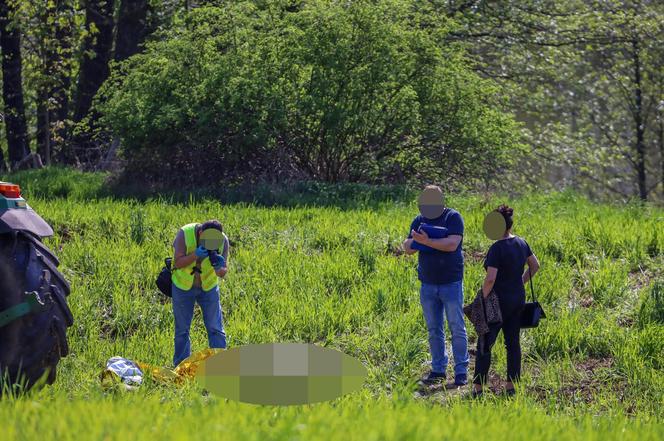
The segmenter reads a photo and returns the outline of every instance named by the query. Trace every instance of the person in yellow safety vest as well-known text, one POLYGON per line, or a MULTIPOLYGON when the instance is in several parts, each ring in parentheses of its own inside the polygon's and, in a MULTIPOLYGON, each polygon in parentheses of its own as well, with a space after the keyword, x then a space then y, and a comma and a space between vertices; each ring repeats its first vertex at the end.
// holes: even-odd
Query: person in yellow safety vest
POLYGON ((226 336, 223 324, 223 316, 221 307, 218 278, 226 276, 229 247, 229 242, 220 222, 216 220, 210 220, 201 224, 193 223, 184 226, 179 230, 173 243, 174 253, 174 268, 172 272, 172 299, 175 328, 173 365, 176 366, 191 354, 190 329, 193 316, 195 301, 201 308, 204 322, 208 336, 208 343, 211 348, 226 348, 226 336), (219 230, 223 236, 223 250, 218 253, 211 253, 199 243, 202 232, 211 228, 219 230))

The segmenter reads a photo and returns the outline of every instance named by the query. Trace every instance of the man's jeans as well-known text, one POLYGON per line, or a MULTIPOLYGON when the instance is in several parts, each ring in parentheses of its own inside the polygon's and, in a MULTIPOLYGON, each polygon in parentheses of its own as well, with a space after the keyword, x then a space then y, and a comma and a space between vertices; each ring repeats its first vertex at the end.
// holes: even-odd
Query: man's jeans
POLYGON ((173 311, 175 320, 175 335, 174 339, 175 349, 173 365, 176 366, 191 354, 190 329, 193 316, 195 302, 199 304, 201 308, 204 322, 207 331, 209 347, 214 348, 226 348, 226 337, 223 325, 223 317, 220 303, 219 290, 218 286, 207 292, 200 288, 192 287, 189 291, 184 291, 173 285, 172 294, 173 311))
POLYGON ((448 358, 445 347, 444 319, 443 314, 445 313, 452 336, 452 347, 455 364, 455 375, 467 375, 469 357, 467 348, 468 344, 463 311, 463 281, 440 285, 421 283, 420 299, 428 331, 430 349, 432 357, 432 371, 445 373, 448 362, 448 358))

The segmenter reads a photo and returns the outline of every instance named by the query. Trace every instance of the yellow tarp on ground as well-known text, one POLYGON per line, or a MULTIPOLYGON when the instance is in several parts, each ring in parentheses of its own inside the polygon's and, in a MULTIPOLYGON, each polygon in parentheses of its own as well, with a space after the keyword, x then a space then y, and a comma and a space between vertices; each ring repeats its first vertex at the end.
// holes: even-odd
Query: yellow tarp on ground
MULTIPOLYGON (((223 349, 209 348, 204 350, 194 353, 184 360, 173 369, 155 366, 138 361, 134 361, 139 367, 145 376, 150 376, 155 380, 162 383, 181 384, 187 379, 193 379, 201 363, 213 355, 223 351, 223 349)), ((110 386, 112 382, 111 378, 121 379, 113 372, 108 370, 104 370, 101 375, 102 383, 105 386, 110 386)))
POLYGON ((198 368, 202 362, 213 355, 223 351, 223 349, 208 348, 198 352, 194 353, 184 360, 173 370, 166 368, 153 366, 142 362, 136 362, 146 375, 152 376, 155 380, 165 382, 172 382, 179 383, 187 379, 194 378, 198 368))

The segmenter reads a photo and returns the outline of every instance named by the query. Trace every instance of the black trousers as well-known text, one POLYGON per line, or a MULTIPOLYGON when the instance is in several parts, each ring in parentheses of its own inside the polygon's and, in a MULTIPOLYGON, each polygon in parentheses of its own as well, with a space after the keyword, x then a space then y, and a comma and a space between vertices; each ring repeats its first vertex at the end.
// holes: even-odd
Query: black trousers
POLYGON ((485 384, 487 381, 487 377, 491 362, 491 350, 497 338, 499 331, 503 331, 504 340, 507 353, 507 377, 510 381, 515 382, 519 380, 521 371, 520 323, 521 310, 503 318, 502 325, 495 326, 490 326, 490 330, 484 337, 484 353, 480 355, 479 340, 478 344, 473 384, 485 384))

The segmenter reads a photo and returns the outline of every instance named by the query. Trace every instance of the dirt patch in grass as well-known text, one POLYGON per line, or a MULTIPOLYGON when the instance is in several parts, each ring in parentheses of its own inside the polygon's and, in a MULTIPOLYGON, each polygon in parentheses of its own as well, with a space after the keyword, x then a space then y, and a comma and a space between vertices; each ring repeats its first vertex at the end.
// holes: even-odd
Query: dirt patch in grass
POLYGON ((485 258, 486 254, 486 253, 481 251, 475 250, 463 250, 464 258, 465 261, 476 263, 479 262, 483 262, 485 258))
POLYGON ((628 281, 630 288, 634 291, 639 291, 645 287, 650 285, 652 281, 656 276, 648 267, 644 268, 640 267, 636 270, 631 271, 628 275, 628 281))
POLYGON ((385 248, 385 254, 387 255, 391 255, 397 257, 405 254, 405 251, 401 243, 388 243, 385 248))
MULTIPOLYGON (((431 398, 435 400, 443 400, 453 396, 461 395, 470 393, 472 389, 474 365, 475 367, 476 349, 469 349, 468 351, 470 356, 468 377, 468 385, 464 386, 456 386, 454 383, 454 377, 448 375, 446 382, 430 386, 419 384, 415 394, 419 398, 431 398)), ((504 391, 502 378, 494 371, 490 370, 488 376, 488 381, 485 390, 488 388, 494 395, 499 395, 504 391)), ((427 374, 423 373, 422 378, 427 374)))
MULTIPOLYGON (((528 392, 541 401, 550 401, 552 398, 558 401, 573 403, 587 404, 593 402, 599 390, 606 389, 608 385, 617 396, 622 396, 627 384, 626 379, 616 376, 613 370, 614 366, 614 362, 612 358, 608 357, 606 358, 589 358, 575 364, 575 369, 577 373, 576 377, 566 382, 558 389, 552 389, 545 386, 535 384, 535 385, 528 387, 528 392)), ((537 374, 533 376, 537 379, 537 374)))
POLYGON ((63 242, 67 242, 71 240, 72 238, 72 233, 68 227, 64 225, 60 225, 57 229, 56 232, 63 242))
MULTIPOLYGON (((548 402, 552 400, 570 404, 588 404, 594 401, 598 392, 610 387, 615 395, 622 397, 627 386, 627 380, 616 375, 614 369, 614 359, 608 358, 590 358, 580 361, 575 365, 576 375, 567 381, 559 388, 553 388, 538 384, 526 385, 526 394, 533 396, 541 402, 548 402)), ((415 393, 415 397, 437 401, 444 401, 454 396, 469 394, 472 387, 472 378, 477 350, 469 349, 470 360, 468 386, 460 387, 455 386, 451 377, 444 383, 432 386, 419 385, 415 393)), ((501 396, 504 390, 503 377, 490 368, 488 379, 488 383, 485 387, 485 394, 490 391, 490 395, 501 396)), ((537 379, 539 370, 535 364, 524 364, 523 369, 532 371, 532 377, 537 379)))

